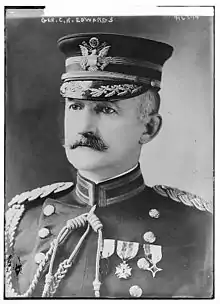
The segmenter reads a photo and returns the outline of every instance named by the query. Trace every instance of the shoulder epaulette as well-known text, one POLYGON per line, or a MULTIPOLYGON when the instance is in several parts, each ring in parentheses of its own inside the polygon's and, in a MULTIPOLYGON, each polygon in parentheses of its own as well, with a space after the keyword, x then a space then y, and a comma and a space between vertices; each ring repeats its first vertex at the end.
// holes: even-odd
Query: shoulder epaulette
MULTIPOLYGON (((59 183, 56 183, 46 186, 34 189, 35 190, 25 192, 19 195, 17 195, 10 201, 8 205, 9 207, 5 215, 5 252, 6 262, 9 258, 14 252, 14 245, 17 228, 22 217, 26 207, 26 203, 33 201, 39 198, 43 198, 53 193, 57 193, 65 190, 75 185, 71 182, 63 182, 59 183)), ((14 296, 13 297, 18 295, 12 287, 11 282, 12 271, 10 265, 6 271, 6 285, 10 295, 14 296)))
POLYGON ((75 184, 72 182, 61 182, 57 183, 54 183, 50 185, 45 186, 34 189, 33 190, 24 192, 19 195, 17 195, 14 197, 12 199, 8 204, 8 207, 10 207, 16 204, 19 205, 27 201, 28 202, 33 201, 39 198, 43 198, 51 194, 52 193, 57 193, 65 190, 73 186, 75 184))
POLYGON ((205 201, 205 200, 198 196, 185 191, 179 190, 179 189, 166 186, 162 185, 157 185, 153 187, 153 188, 157 193, 165 197, 169 197, 175 201, 180 202, 186 205, 194 207, 202 211, 207 211, 212 213, 213 212, 212 203, 210 202, 205 201))

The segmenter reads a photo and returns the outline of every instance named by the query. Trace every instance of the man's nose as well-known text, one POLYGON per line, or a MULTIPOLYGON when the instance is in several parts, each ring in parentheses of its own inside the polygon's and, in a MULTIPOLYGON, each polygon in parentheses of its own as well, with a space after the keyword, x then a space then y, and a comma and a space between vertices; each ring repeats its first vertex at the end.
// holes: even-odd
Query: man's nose
POLYGON ((93 109, 85 108, 83 111, 81 118, 81 125, 82 129, 81 132, 90 132, 95 133, 97 128, 97 118, 94 112, 94 111, 91 110, 93 109))

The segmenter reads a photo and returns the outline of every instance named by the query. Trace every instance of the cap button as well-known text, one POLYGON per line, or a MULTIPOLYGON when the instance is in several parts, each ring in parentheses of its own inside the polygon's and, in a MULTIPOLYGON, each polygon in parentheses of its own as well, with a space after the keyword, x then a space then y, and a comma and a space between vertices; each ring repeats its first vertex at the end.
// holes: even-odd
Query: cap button
POLYGON ((40 252, 36 254, 34 259, 35 261, 35 263, 39 264, 45 260, 45 254, 41 252, 40 252))
POLYGON ((143 236, 144 240, 149 243, 154 243, 156 239, 156 238, 153 232, 150 231, 146 232, 143 236))
POLYGON ((49 216, 53 214, 54 212, 55 214, 55 207, 52 205, 47 205, 43 210, 43 212, 45 216, 49 216))
POLYGON ((137 285, 133 285, 135 286, 132 286, 129 290, 130 295, 133 297, 137 297, 137 298, 141 297, 142 293, 142 289, 137 285))
POLYGON ((38 236, 41 238, 45 238, 50 234, 50 230, 47 228, 41 228, 38 233, 38 236))
POLYGON ((150 83, 153 88, 156 84, 155 81, 151 81, 151 83, 150 83))

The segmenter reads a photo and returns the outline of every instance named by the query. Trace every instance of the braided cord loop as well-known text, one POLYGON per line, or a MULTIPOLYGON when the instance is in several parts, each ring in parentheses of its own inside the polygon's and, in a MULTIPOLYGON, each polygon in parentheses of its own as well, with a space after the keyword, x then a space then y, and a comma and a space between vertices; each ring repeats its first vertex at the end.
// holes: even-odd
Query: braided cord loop
POLYGON ((100 261, 103 244, 102 231, 103 226, 98 217, 94 214, 95 206, 89 211, 89 213, 81 215, 73 219, 68 220, 65 227, 61 230, 55 242, 56 243, 53 252, 48 273, 45 278, 45 283, 43 292, 41 297, 53 297, 55 294, 61 282, 64 278, 68 270, 73 264, 74 260, 76 257, 79 251, 90 230, 90 226, 98 235, 98 239, 96 259, 96 268, 95 279, 93 285, 95 293, 95 297, 100 297, 100 289, 101 283, 99 279, 100 275, 99 276, 100 268, 100 261), (86 225, 86 222, 89 222, 86 230, 78 242, 76 246, 71 254, 69 258, 60 263, 57 270, 55 274, 53 275, 52 271, 57 249, 60 241, 64 239, 64 234, 66 237, 67 231, 73 230, 86 225))
MULTIPOLYGON (((65 276, 68 270, 72 265, 76 256, 81 248, 83 242, 87 236, 91 227, 98 235, 98 239, 96 259, 96 270, 95 279, 93 283, 96 298, 100 295, 100 289, 101 283, 99 280, 99 267, 102 248, 102 230, 103 226, 98 218, 94 213, 96 206, 93 206, 88 213, 82 214, 73 219, 68 220, 65 226, 61 230, 56 239, 52 241, 49 249, 45 254, 45 258, 40 262, 32 281, 27 291, 22 294, 18 293, 13 286, 13 272, 12 265, 6 263, 6 269, 5 273, 6 281, 6 297, 13 297, 24 298, 32 296, 33 293, 43 273, 49 268, 47 275, 45 277, 45 283, 42 295, 42 297, 50 297, 54 295, 61 281, 65 276), (84 227, 88 222, 88 225, 86 230, 68 259, 61 262, 54 276, 52 272, 57 250, 60 245, 71 232, 80 227, 84 227)), ((56 193, 67 189, 73 185, 73 183, 66 183, 57 183, 30 191, 25 192, 20 195, 16 195, 8 204, 9 208, 6 214, 5 236, 6 244, 6 262, 8 261, 11 254, 13 254, 16 230, 25 210, 25 205, 27 202, 31 202, 39 198, 43 198, 49 195, 53 192, 56 193)))
POLYGON ((48 286, 45 285, 44 291, 42 295, 42 297, 50 297, 54 295, 61 281, 65 276, 69 268, 72 266, 74 258, 75 258, 84 240, 88 234, 90 229, 90 226, 88 225, 86 230, 82 237, 81 237, 79 241, 69 258, 65 260, 61 263, 60 264, 57 271, 53 276, 52 273, 47 273, 49 274, 49 278, 53 278, 53 281, 51 281, 52 285, 48 286))
POLYGON ((42 295, 42 297, 51 297, 56 291, 61 281, 64 277, 69 267, 71 267, 73 258, 74 258, 78 251, 83 241, 87 235, 89 231, 89 224, 86 231, 83 235, 74 250, 70 256, 68 260, 64 260, 59 266, 57 272, 53 275, 52 273, 53 265, 58 245, 59 240, 59 236, 61 236, 62 231, 65 231, 66 226, 62 229, 58 237, 57 238, 56 243, 50 263, 50 265, 48 273, 46 277, 44 288, 42 295))

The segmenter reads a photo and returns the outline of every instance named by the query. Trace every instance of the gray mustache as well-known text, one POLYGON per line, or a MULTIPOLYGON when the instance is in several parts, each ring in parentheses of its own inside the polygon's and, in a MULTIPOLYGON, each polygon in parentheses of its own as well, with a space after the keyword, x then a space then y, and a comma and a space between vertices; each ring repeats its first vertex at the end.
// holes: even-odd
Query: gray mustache
POLYGON ((83 134, 81 138, 73 143, 74 144, 70 144, 64 145, 71 149, 75 149, 78 147, 88 147, 92 149, 97 151, 102 152, 106 151, 108 148, 108 146, 104 143, 102 139, 97 136, 93 134, 94 135, 88 134, 83 134))

